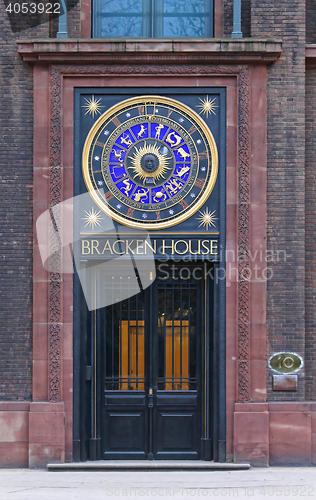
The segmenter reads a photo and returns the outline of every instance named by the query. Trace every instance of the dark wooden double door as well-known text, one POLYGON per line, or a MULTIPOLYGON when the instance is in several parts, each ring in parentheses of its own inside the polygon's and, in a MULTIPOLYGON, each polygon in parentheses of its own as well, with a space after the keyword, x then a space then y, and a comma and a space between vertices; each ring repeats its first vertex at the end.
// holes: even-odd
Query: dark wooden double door
POLYGON ((98 424, 100 439, 98 456, 102 459, 201 459, 202 411, 205 402, 202 396, 202 356, 204 337, 204 279, 194 279, 188 268, 184 274, 179 266, 157 272, 157 276, 151 286, 139 293, 100 310, 96 318, 96 334, 99 339, 99 346, 96 358, 100 367, 98 378, 102 380, 102 390, 95 420, 98 424))

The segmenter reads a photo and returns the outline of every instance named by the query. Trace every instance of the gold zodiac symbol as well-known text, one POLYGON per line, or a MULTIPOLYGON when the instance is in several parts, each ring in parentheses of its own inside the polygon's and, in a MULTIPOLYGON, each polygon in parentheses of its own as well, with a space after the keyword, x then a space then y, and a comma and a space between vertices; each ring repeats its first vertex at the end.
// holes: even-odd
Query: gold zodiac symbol
POLYGON ((181 178, 182 176, 190 170, 190 167, 186 166, 185 166, 181 168, 175 175, 181 178))
POLYGON ((133 186, 132 185, 129 181, 130 180, 126 179, 122 181, 123 183, 124 185, 125 183, 126 188, 123 188, 124 192, 125 190, 125 195, 128 196, 129 196, 129 192, 131 191, 133 186))
POLYGON ((140 198, 146 198, 148 194, 148 191, 146 189, 142 189, 142 192, 140 191, 137 192, 134 197, 134 201, 139 202, 140 200, 143 204, 144 202, 145 201, 140 198))
POLYGON ((165 201, 166 197, 166 194, 161 192, 156 192, 154 198, 153 198, 155 202, 161 202, 165 201))
POLYGON ((181 146, 179 149, 177 149, 178 152, 184 160, 189 157, 190 157, 190 154, 185 151, 181 146))
POLYGON ((155 139, 159 139, 158 140, 160 139, 160 135, 161 131, 164 127, 164 125, 160 124, 156 127, 156 132, 155 139))
POLYGON ((179 145, 181 141, 181 137, 177 135, 173 132, 172 132, 168 134, 166 141, 168 143, 172 146, 170 147, 175 147, 179 145), (173 139, 172 140, 172 135, 175 138, 173 139))
POLYGON ((116 169, 120 169, 121 170, 122 165, 120 166, 114 166, 113 169, 113 174, 116 179, 124 177, 126 174, 119 173, 119 175, 117 175, 115 171, 116 169))
POLYGON ((178 192, 183 186, 182 182, 181 185, 177 179, 173 179, 166 184, 165 185, 169 190, 172 194, 174 194, 178 192))
POLYGON ((120 150, 118 151, 114 149, 111 151, 114 152, 115 157, 122 163, 123 161, 122 157, 121 159, 122 153, 124 151, 120 150))
POLYGON ((128 146, 128 147, 132 145, 132 143, 131 138, 127 135, 123 134, 122 138, 121 139, 121 144, 124 144, 128 146))
POLYGON ((141 138, 146 131, 146 130, 143 124, 142 123, 141 128, 138 134, 137 135, 138 140, 140 138, 141 138))

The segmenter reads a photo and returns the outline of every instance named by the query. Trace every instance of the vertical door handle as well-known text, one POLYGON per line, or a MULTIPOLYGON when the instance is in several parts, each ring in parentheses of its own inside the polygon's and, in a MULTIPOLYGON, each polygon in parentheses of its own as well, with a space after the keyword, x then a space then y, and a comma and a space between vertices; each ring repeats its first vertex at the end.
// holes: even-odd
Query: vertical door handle
POLYGON ((151 408, 153 407, 153 389, 151 388, 149 388, 149 394, 148 407, 151 408))

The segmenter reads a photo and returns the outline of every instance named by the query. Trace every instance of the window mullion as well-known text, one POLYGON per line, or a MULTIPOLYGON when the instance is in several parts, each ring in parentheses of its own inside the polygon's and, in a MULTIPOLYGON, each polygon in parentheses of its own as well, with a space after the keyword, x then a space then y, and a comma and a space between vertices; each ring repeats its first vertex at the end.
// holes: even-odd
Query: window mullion
POLYGON ((163 24, 164 4, 163 6, 164 0, 152 0, 153 10, 153 32, 152 36, 155 38, 161 38, 164 36, 163 29, 163 24))
POLYGON ((205 6, 204 10, 205 14, 205 37, 213 37, 214 29, 214 0, 205 0, 205 6))
POLYGON ((142 0, 143 13, 142 17, 143 23, 142 33, 144 38, 151 38, 152 36, 152 0, 142 0))
POLYGON ((95 0, 92 4, 92 20, 93 18, 92 27, 92 37, 97 38, 101 37, 101 16, 102 4, 101 0, 95 0))

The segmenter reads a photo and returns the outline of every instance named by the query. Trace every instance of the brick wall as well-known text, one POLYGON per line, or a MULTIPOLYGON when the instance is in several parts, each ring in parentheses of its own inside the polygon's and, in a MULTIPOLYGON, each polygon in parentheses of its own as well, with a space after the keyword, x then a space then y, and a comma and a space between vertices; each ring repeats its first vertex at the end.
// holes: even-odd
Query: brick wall
POLYGON ((306 0, 306 42, 309 43, 316 43, 316 0, 306 0))
POLYGON ((231 35, 233 28, 233 0, 223 0, 223 36, 226 37, 231 37, 231 35))
POLYGON ((76 0, 68 0, 68 8, 69 8, 67 21, 68 23, 68 36, 71 38, 80 38, 80 1, 76 0))
MULTIPOLYGON (((223 0, 223 37, 230 37, 233 30, 233 0, 223 0)), ((250 37, 250 33, 251 27, 250 28, 251 16, 251 0, 242 0, 241 9, 241 26, 243 37, 250 37)))
POLYGON ((250 37, 251 31, 251 0, 242 0, 241 19, 241 27, 244 39, 245 38, 250 37))
POLYGON ((316 83, 316 65, 312 68, 306 69, 306 178, 306 217, 305 221, 306 235, 305 251, 306 267, 305 297, 306 315, 306 321, 305 325, 306 331, 306 350, 305 354, 306 376, 306 399, 311 400, 316 400, 316 297, 316 271, 315 267, 316 257, 316 231, 315 224, 316 202, 316 172, 315 168, 316 148, 316 99, 315 95, 316 83))
POLYGON ((0 25, 0 70, 2 90, 0 94, 0 125, 1 131, 0 142, 1 172, 0 195, 0 208, 2 215, 1 234, 0 301, 0 399, 30 399, 32 391, 32 228, 33 167, 32 169, 33 108, 32 81, 32 68, 22 62, 17 53, 16 39, 40 36, 48 37, 48 23, 37 28, 13 34, 2 2, 1 2, 0 25))
MULTIPOLYGON (((277 351, 290 350, 304 356, 305 336, 304 296, 305 264, 304 248, 305 180, 304 172, 305 164, 305 0, 253 0, 251 15, 251 35, 261 37, 281 37, 283 41, 283 53, 280 60, 268 69, 267 148, 267 244, 269 252, 286 251, 286 262, 282 258, 271 264, 274 277, 267 282, 267 308, 268 356, 277 351)), ((304 400, 304 371, 299 374, 299 385, 297 393, 271 393, 271 373, 268 373, 268 391, 270 400, 295 399, 304 400)))

